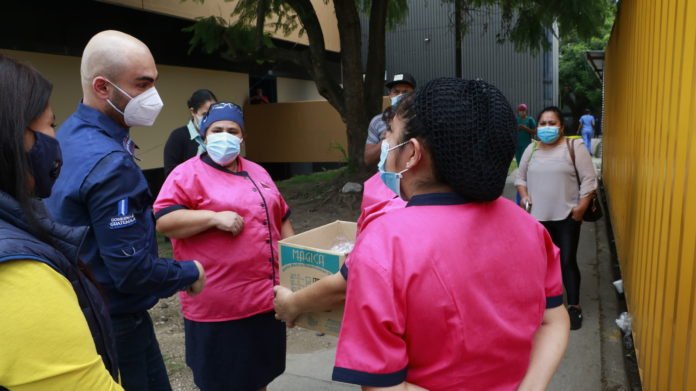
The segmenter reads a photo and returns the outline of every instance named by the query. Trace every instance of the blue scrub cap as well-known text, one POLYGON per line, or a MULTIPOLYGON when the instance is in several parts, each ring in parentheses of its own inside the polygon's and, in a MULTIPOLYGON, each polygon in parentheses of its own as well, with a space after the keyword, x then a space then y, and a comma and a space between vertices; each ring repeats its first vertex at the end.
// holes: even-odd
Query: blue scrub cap
POLYGON ((244 131, 244 122, 242 109, 236 104, 229 102, 221 102, 211 105, 208 111, 201 122, 199 130, 201 137, 205 138, 206 132, 210 125, 218 121, 229 120, 237 123, 244 131))

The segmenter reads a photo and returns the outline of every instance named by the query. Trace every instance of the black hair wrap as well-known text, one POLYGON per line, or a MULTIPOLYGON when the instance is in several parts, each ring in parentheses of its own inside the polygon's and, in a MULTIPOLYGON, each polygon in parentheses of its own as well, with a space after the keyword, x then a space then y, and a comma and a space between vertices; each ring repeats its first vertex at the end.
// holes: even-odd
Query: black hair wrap
POLYGON ((408 137, 411 123, 421 129, 411 136, 419 136, 424 139, 431 152, 437 179, 453 188, 456 192, 472 201, 479 202, 492 201, 502 195, 509 167, 515 151, 517 126, 513 111, 505 97, 496 87, 482 80, 465 80, 453 78, 440 78, 431 81, 416 93, 414 98, 409 100, 412 105, 411 114, 406 113, 406 133, 408 137))

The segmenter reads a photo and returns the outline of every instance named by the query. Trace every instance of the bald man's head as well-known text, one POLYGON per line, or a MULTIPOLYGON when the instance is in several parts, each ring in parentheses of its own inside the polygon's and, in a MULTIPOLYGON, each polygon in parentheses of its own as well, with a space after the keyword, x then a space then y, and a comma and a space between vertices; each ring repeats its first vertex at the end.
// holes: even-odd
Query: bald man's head
POLYGON ((146 45, 136 38, 127 34, 118 31, 108 30, 99 33, 92 37, 86 46, 84 50, 81 62, 81 77, 83 90, 90 89, 93 79, 98 76, 103 76, 111 80, 120 78, 120 76, 132 66, 134 62, 140 62, 143 60, 150 60, 154 65, 154 60, 150 51, 146 45))
POLYGON ((118 31, 108 30, 94 35, 86 46, 84 50, 81 62, 81 82, 83 90, 83 103, 102 112, 119 123, 124 123, 123 113, 128 102, 134 97, 153 87, 158 76, 157 69, 151 52, 144 43, 132 36, 118 31))

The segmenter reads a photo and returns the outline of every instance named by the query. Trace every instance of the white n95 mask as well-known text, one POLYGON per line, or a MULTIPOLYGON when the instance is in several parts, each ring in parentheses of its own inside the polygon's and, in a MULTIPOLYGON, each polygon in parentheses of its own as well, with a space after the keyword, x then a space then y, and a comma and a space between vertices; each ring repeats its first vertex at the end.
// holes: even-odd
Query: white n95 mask
POLYGON ((107 103, 115 110, 123 115, 125 124, 129 127, 138 126, 152 126, 157 118, 160 112, 163 107, 163 103, 155 87, 152 87, 135 97, 131 96, 118 86, 107 79, 107 81, 115 87, 119 91, 126 96, 130 98, 130 100, 123 111, 119 110, 108 98, 107 103))

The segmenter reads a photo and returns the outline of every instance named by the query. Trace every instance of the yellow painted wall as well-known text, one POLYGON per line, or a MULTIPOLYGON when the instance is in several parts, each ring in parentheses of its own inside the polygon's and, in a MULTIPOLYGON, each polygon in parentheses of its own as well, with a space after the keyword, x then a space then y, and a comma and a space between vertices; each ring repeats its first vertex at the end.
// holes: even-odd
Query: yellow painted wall
MULTIPOLYGON (((149 11, 193 20, 200 17, 215 16, 220 16, 228 20, 236 4, 236 1, 214 0, 206 0, 201 4, 192 0, 183 1, 179 0, 103 0, 106 2, 149 11)), ((340 43, 336 18, 332 1, 325 5, 324 0, 311 0, 323 31, 326 49, 335 52, 340 52, 340 43)), ((274 33, 269 27, 268 31, 276 38, 297 43, 308 44, 306 33, 300 37, 299 30, 286 36, 281 32, 274 33)))
POLYGON ((315 82, 311 80, 304 80, 278 77, 276 80, 277 82, 277 100, 279 103, 284 102, 291 102, 317 100, 326 100, 318 92, 315 82))
POLYGON ((622 0, 615 27, 606 52, 605 78, 604 153, 603 173, 629 311, 634 317, 633 332, 643 386, 647 390, 696 390, 696 269, 693 262, 696 242, 696 0, 622 0))
MULTIPOLYGON (((229 100, 242 104, 247 95, 248 79, 247 74, 170 66, 158 66, 159 78, 156 86, 165 105, 153 127, 145 128, 132 128, 131 135, 140 148, 137 155, 141 160, 138 164, 144 169, 163 167, 163 149, 171 130, 186 124, 188 120, 188 112, 186 103, 192 92, 200 88, 210 88, 220 100, 229 100)), ((31 64, 54 84, 54 91, 51 101, 59 125, 74 111, 82 96, 79 73, 80 58, 0 49, 2 53, 31 64)))
POLYGON ((278 103, 245 106, 245 124, 246 128, 245 141, 247 155, 251 160, 259 162, 288 162, 292 163, 311 162, 344 162, 343 156, 337 145, 347 150, 346 127, 337 111, 326 101, 310 101, 306 102, 278 103))

